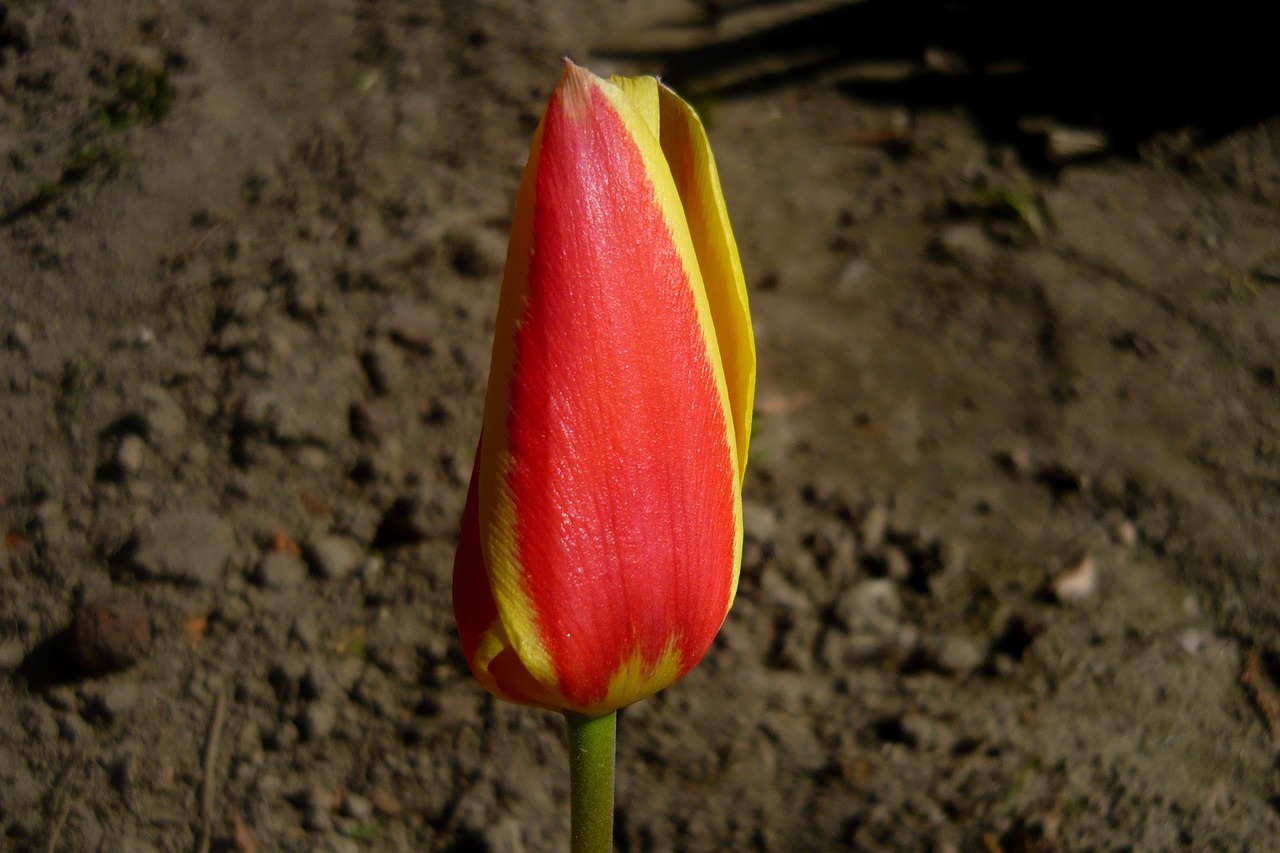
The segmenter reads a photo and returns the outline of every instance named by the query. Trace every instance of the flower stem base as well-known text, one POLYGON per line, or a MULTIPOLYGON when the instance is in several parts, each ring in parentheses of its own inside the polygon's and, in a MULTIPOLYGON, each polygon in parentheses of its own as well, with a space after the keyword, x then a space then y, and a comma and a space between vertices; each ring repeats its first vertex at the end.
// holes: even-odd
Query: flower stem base
POLYGON ((616 739, 616 710, 600 717, 588 717, 572 713, 565 713, 569 748, 571 791, 571 853, 609 853, 612 849, 616 739))

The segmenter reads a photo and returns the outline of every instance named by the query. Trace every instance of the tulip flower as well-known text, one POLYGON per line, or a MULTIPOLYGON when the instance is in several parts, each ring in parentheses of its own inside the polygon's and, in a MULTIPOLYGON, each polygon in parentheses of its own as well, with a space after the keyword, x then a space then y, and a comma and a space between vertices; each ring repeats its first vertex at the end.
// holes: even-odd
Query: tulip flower
POLYGON ((702 659, 722 624, 736 591, 742 540, 741 489, 748 448, 755 377, 755 354, 745 284, 706 134, 693 109, 653 77, 601 79, 569 62, 534 137, 518 196, 500 297, 481 440, 465 506, 454 570, 454 607, 464 654, 479 683, 501 699, 566 713, 572 743, 576 724, 609 719, 609 805, 612 809, 612 712, 672 684, 702 659))

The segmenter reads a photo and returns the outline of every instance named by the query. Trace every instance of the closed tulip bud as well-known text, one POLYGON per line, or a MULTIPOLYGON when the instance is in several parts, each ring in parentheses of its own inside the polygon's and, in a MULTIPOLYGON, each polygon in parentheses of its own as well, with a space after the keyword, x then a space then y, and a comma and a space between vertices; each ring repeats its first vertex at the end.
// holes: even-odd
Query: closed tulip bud
POLYGON ((744 279, 705 131, 691 107, 652 77, 602 79, 569 63, 535 135, 518 196, 500 298, 481 440, 466 502, 454 570, 454 607, 465 657, 479 682, 494 695, 514 702, 594 717, 647 697, 685 675, 708 651, 735 596, 742 544, 741 489, 748 448, 755 377, 755 350, 744 279))

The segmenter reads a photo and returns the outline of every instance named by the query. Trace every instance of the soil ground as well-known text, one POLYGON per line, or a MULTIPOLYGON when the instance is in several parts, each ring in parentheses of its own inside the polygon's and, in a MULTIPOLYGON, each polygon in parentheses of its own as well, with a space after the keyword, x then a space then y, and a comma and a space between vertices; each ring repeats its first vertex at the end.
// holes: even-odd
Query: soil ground
MULTIPOLYGON (((527 851, 566 849, 566 758, 559 718, 487 699, 460 660, 448 601, 453 545, 479 423, 506 228, 529 138, 566 54, 602 72, 670 69, 678 87, 724 57, 693 50, 624 61, 618 49, 671 37, 659 24, 700 19, 706 5, 315 0, 0 1, 0 669, 0 849, 20 851, 527 851)), ((1276 763, 1280 710, 1272 673, 1280 647, 1280 121, 1274 114, 1163 113, 1149 126, 1092 116, 1114 141, 1089 159, 1046 162, 1034 120, 1081 122, 1080 103, 1037 102, 1038 83, 1011 101, 985 87, 1018 78, 962 68, 964 57, 897 38, 903 57, 851 57, 778 80, 776 61, 801 62, 804 43, 775 54, 743 41, 718 94, 700 95, 747 273, 759 348, 758 427, 747 484, 747 539, 739 598, 711 655, 682 683, 623 712, 616 845, 620 851, 906 851, 1265 850, 1280 836, 1276 763)), ((755 7, 673 32, 695 44, 750 30, 755 7)))

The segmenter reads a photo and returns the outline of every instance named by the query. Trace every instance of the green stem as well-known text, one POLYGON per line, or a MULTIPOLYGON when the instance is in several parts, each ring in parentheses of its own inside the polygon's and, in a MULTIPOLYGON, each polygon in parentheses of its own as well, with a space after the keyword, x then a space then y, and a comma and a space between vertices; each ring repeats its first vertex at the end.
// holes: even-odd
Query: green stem
POLYGON ((610 853, 612 846, 616 721, 616 711, 599 717, 588 717, 572 713, 565 713, 569 746, 571 794, 571 853, 610 853))

